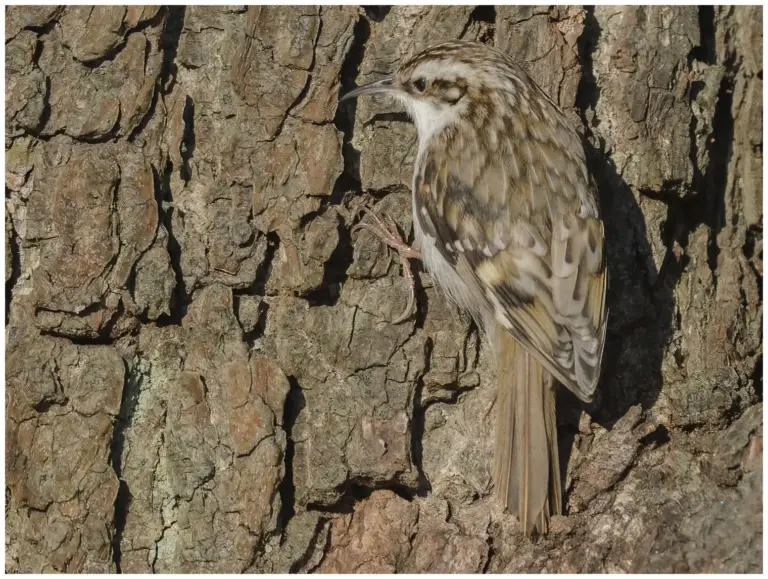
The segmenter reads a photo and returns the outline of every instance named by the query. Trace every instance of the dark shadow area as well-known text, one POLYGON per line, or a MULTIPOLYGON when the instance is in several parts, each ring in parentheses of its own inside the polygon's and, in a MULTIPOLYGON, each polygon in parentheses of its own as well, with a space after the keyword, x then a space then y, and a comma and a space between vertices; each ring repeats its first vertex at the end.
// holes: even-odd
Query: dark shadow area
POLYGON ((307 504, 306 511, 340 514, 350 514, 354 512, 357 504, 371 496, 377 490, 388 490, 400 497, 410 502, 417 496, 425 496, 425 493, 418 492, 412 488, 394 480, 378 481, 365 477, 355 477, 345 481, 335 488, 341 494, 340 498, 331 504, 324 504, 313 502, 307 504))
MULTIPOLYGON (((171 266, 175 277, 175 286, 172 294, 170 314, 161 314, 156 321, 159 327, 170 325, 180 325, 191 302, 191 296, 187 291, 184 279, 181 258, 181 247, 174 234, 174 225, 173 213, 178 210, 173 206, 173 197, 170 184, 170 179, 173 168, 172 163, 168 160, 161 175, 153 166, 154 191, 161 223, 165 227, 167 234, 167 249, 170 259, 171 266)), ((183 220, 183 212, 179 215, 183 220)))
MULTIPOLYGON (((19 242, 17 235, 12 222, 9 222, 7 226, 11 229, 8 239, 11 261, 11 274, 5 285, 6 294, 5 315, 5 325, 8 326, 10 322, 10 309, 13 296, 13 290, 21 274, 21 266, 19 242)), ((8 197, 8 191, 6 188, 6 197, 8 197)), ((10 264, 6 264, 7 269, 10 264)))
POLYGON ((171 93, 176 82, 176 77, 178 68, 175 62, 185 18, 185 6, 172 6, 161 9, 158 13, 158 18, 165 17, 165 21, 161 43, 161 49, 163 53, 160 75, 154 91, 150 106, 143 118, 132 131, 127 140, 131 142, 142 132, 154 115, 158 98, 171 93))
POLYGON ((186 185, 192 177, 191 169, 189 163, 194 156, 195 146, 194 117, 194 101, 188 94, 185 99, 185 105, 183 113, 184 129, 183 137, 180 146, 180 156, 182 160, 182 165, 180 168, 180 175, 186 185))
POLYGON ((233 310, 243 333, 243 340, 248 346, 249 351, 253 349, 257 340, 263 336, 266 325, 267 316, 270 305, 265 301, 261 301, 258 306, 258 320, 251 330, 247 330, 243 327, 243 323, 240 316, 240 311, 242 295, 251 295, 233 290, 233 310))
POLYGON ((336 215, 337 221, 337 232, 339 240, 337 245, 323 265, 323 278, 319 287, 306 293, 301 296, 309 302, 311 306, 332 306, 336 304, 340 296, 343 285, 347 278, 347 271, 354 259, 354 248, 351 237, 351 232, 340 215, 336 215))
MULTIPOLYGON (((592 145, 586 147, 588 163, 597 183, 603 212, 609 273, 608 306, 610 312, 599 397, 594 406, 594 417, 601 425, 610 426, 636 403, 648 408, 654 404, 662 387, 661 365, 666 347, 678 323, 674 292, 690 259, 686 254, 690 236, 703 224, 709 228, 708 264, 717 285, 718 234, 724 226, 727 173, 733 144, 732 81, 726 70, 719 90, 712 127, 713 138, 707 140, 708 164, 704 173, 696 166, 695 150, 693 156, 694 176, 690 190, 680 191, 680 184, 672 183, 658 191, 641 191, 642 195, 667 204, 667 216, 660 233, 666 252, 657 273, 652 257, 643 215, 631 190, 619 175, 613 162, 592 145)), ((692 57, 714 62, 715 25, 711 8, 702 7, 699 12, 701 34, 700 45, 692 49, 692 57)), ((688 100, 694 100, 696 87, 692 85, 688 100)), ((696 147, 692 136, 691 146, 696 147)))
MULTIPOLYGON (((359 171, 360 161, 360 152, 355 149, 351 143, 354 133, 357 105, 357 99, 353 98, 339 103, 334 120, 334 125, 342 134, 342 153, 344 161, 344 171, 337 181, 332 196, 335 197, 347 190, 360 191, 361 180, 359 171)), ((357 87, 356 79, 365 54, 365 47, 370 35, 370 24, 366 18, 360 17, 354 27, 352 44, 341 68, 339 96, 342 97, 347 93, 357 87)), ((375 7, 367 7, 366 14, 375 7)))
POLYGON ((458 37, 464 39, 467 34, 474 24, 485 23, 487 26, 485 33, 480 36, 477 40, 483 43, 492 45, 494 41, 496 18, 497 16, 495 7, 491 5, 477 5, 470 14, 466 24, 458 37))
POLYGON ((397 112, 375 113, 370 119, 364 123, 364 126, 368 126, 373 125, 378 122, 392 122, 411 123, 408 113, 404 111, 397 112))
POLYGON ((284 532, 290 520, 295 514, 295 488, 293 466, 293 462, 295 451, 295 445, 292 435, 293 428, 300 413, 306 407, 306 400, 296 378, 290 375, 288 378, 290 389, 285 401, 282 422, 282 427, 286 435, 286 447, 284 457, 284 463, 285 471, 278 487, 278 491, 281 501, 281 506, 278 518, 277 528, 284 532))
POLYGON ((570 489, 566 485, 567 470, 576 436, 579 432, 578 428, 582 409, 582 404, 575 395, 559 384, 556 393, 556 419, 558 446, 559 467, 562 498, 563 514, 567 513, 569 502, 570 489))
POLYGON ((184 27, 186 7, 182 6, 170 6, 166 8, 167 12, 167 16, 164 30, 162 40, 163 59, 159 84, 164 94, 170 94, 175 86, 178 67, 175 63, 182 31, 184 27))
POLYGON ((423 440, 425 429, 425 417, 428 406, 423 404, 422 398, 423 398, 424 383, 423 376, 427 374, 430 370, 431 364, 431 356, 433 348, 433 342, 431 338, 426 338, 424 346, 425 366, 422 374, 417 378, 416 385, 413 396, 411 433, 411 460, 418 473, 418 484, 416 494, 419 496, 425 496, 431 489, 431 485, 423 469, 423 440))
POLYGON ((601 379, 595 401, 586 408, 600 425, 609 428, 633 406, 639 404, 648 409, 655 403, 662 386, 661 364, 666 346, 673 330, 675 309, 673 292, 683 270, 682 264, 675 254, 670 243, 661 271, 656 271, 645 225, 645 218, 630 188, 619 175, 612 161, 589 144, 585 146, 589 167, 595 179, 600 199, 605 229, 605 244, 609 275, 609 282, 607 294, 608 324, 601 379))
POLYGON ((644 445, 652 445, 656 447, 662 446, 666 444, 670 441, 669 431, 665 425, 658 425, 655 429, 641 438, 640 443, 644 445))
POLYGON ((491 24, 495 23, 496 19, 496 10, 494 6, 490 5, 477 5, 473 10, 470 15, 470 19, 480 22, 485 22, 491 24))
POLYGON ((391 10, 392 6, 388 5, 383 6, 365 6, 363 7, 366 17, 372 21, 377 22, 381 22, 384 20, 391 10))
POLYGON ((582 115, 582 121, 587 124, 584 112, 591 108, 594 108, 600 97, 600 89, 593 74, 593 53, 596 48, 601 32, 600 26, 594 15, 594 6, 585 6, 584 29, 577 42, 579 58, 582 68, 582 73, 577 90, 576 105, 582 115))
POLYGON ((133 497, 127 484, 122 478, 122 459, 125 448, 125 433, 130 426, 137 406, 140 392, 140 378, 133 374, 127 363, 124 360, 125 379, 119 413, 116 420, 110 451, 110 462, 119 482, 118 492, 115 501, 114 530, 112 541, 113 559, 117 573, 121 573, 121 561, 122 553, 121 546, 122 536, 125 529, 128 514, 133 497))
POLYGON ((714 6, 698 6, 698 17, 700 33, 700 43, 691 52, 691 58, 709 64, 716 64, 717 60, 715 38, 715 13, 714 6))
POLYGON ((755 393, 760 404, 763 400, 763 366, 762 353, 758 358, 755 365, 755 369, 752 377, 755 393))

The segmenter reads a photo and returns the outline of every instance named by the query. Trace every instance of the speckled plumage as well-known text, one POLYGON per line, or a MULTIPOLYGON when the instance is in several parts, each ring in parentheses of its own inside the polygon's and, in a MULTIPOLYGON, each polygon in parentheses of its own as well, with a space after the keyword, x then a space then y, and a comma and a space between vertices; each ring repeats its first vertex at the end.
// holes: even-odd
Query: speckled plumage
POLYGON ((401 65, 391 80, 377 83, 378 89, 361 89, 355 92, 390 91, 406 105, 419 133, 419 150, 414 168, 413 211, 416 241, 428 270, 450 297, 472 313, 494 345, 498 361, 497 436, 495 483, 504 504, 519 516, 526 532, 547 530, 550 512, 560 511, 560 487, 554 415, 554 388, 550 375, 586 402, 592 399, 599 376, 606 327, 605 296, 607 277, 603 250, 604 236, 594 184, 587 170, 582 142, 563 113, 509 56, 482 44, 454 41, 431 47, 401 65))

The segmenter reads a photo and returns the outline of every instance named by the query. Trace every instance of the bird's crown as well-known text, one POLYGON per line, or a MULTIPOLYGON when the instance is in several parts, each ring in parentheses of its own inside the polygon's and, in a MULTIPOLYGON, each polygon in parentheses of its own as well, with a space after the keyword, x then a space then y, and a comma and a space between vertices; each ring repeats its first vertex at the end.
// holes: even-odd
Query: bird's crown
POLYGON ((527 77, 520 67, 505 54, 489 46, 477 42, 459 41, 449 41, 429 47, 401 64, 394 75, 393 79, 396 86, 413 98, 441 100, 448 104, 456 104, 466 93, 475 98, 482 98, 484 94, 498 89, 513 90, 528 84, 527 77))

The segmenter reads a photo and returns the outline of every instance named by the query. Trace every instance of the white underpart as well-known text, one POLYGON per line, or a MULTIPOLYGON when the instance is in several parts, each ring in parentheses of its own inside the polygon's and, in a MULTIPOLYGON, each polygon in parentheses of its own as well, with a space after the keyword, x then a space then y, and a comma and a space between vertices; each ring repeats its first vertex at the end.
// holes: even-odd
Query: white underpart
POLYGON ((424 100, 411 98, 410 96, 402 96, 401 99, 414 123, 417 130, 419 142, 419 156, 431 138, 436 135, 444 128, 457 121, 463 107, 462 102, 452 106, 447 104, 438 104, 424 100))
MULTIPOLYGON (((476 296, 472 295, 472 290, 461 277, 451 264, 445 259, 437 246, 437 240, 424 232, 421 227, 416 212, 415 199, 413 205, 413 219, 415 240, 414 245, 422 254, 422 263, 435 281, 439 289, 443 290, 448 297, 462 307, 476 315, 481 313, 477 309, 479 302, 476 296)), ((451 247, 447 243, 445 248, 451 251, 451 247)))
MULTIPOLYGON (((434 279, 437 285, 449 298, 475 315, 481 314, 477 309, 480 302, 466 283, 455 269, 443 256, 436 245, 437 241, 421 229, 414 198, 413 209, 413 220, 415 239, 415 247, 421 252, 424 266, 434 279)), ((414 179, 425 161, 424 156, 431 139, 435 137, 444 129, 457 121, 466 108, 466 104, 463 100, 453 105, 412 98, 408 95, 399 95, 416 127, 419 141, 418 151, 414 167, 414 179)), ((421 219, 430 219, 427 215, 421 219)), ((457 248, 464 247, 457 244, 457 248)), ((452 249, 446 244, 447 249, 452 249)))

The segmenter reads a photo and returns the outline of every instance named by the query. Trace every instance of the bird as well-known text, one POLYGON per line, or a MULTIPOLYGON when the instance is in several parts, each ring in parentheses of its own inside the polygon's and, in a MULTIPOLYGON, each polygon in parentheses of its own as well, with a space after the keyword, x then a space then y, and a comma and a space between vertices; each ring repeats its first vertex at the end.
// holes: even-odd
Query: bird
POLYGON ((588 169, 582 140, 564 113, 511 56, 486 44, 456 40, 433 45, 404 60, 391 76, 357 87, 341 97, 340 101, 377 93, 388 93, 404 106, 419 135, 412 186, 414 248, 405 244, 391 219, 376 217, 360 226, 371 230, 401 255, 401 261, 418 256, 442 292, 473 316, 492 348, 496 362, 497 385, 493 488, 505 511, 515 515, 525 536, 548 533, 551 516, 561 514, 563 506, 555 411, 556 382, 563 385, 586 403, 593 399, 599 379, 607 326, 606 291, 608 278, 603 223, 594 179, 588 169))

